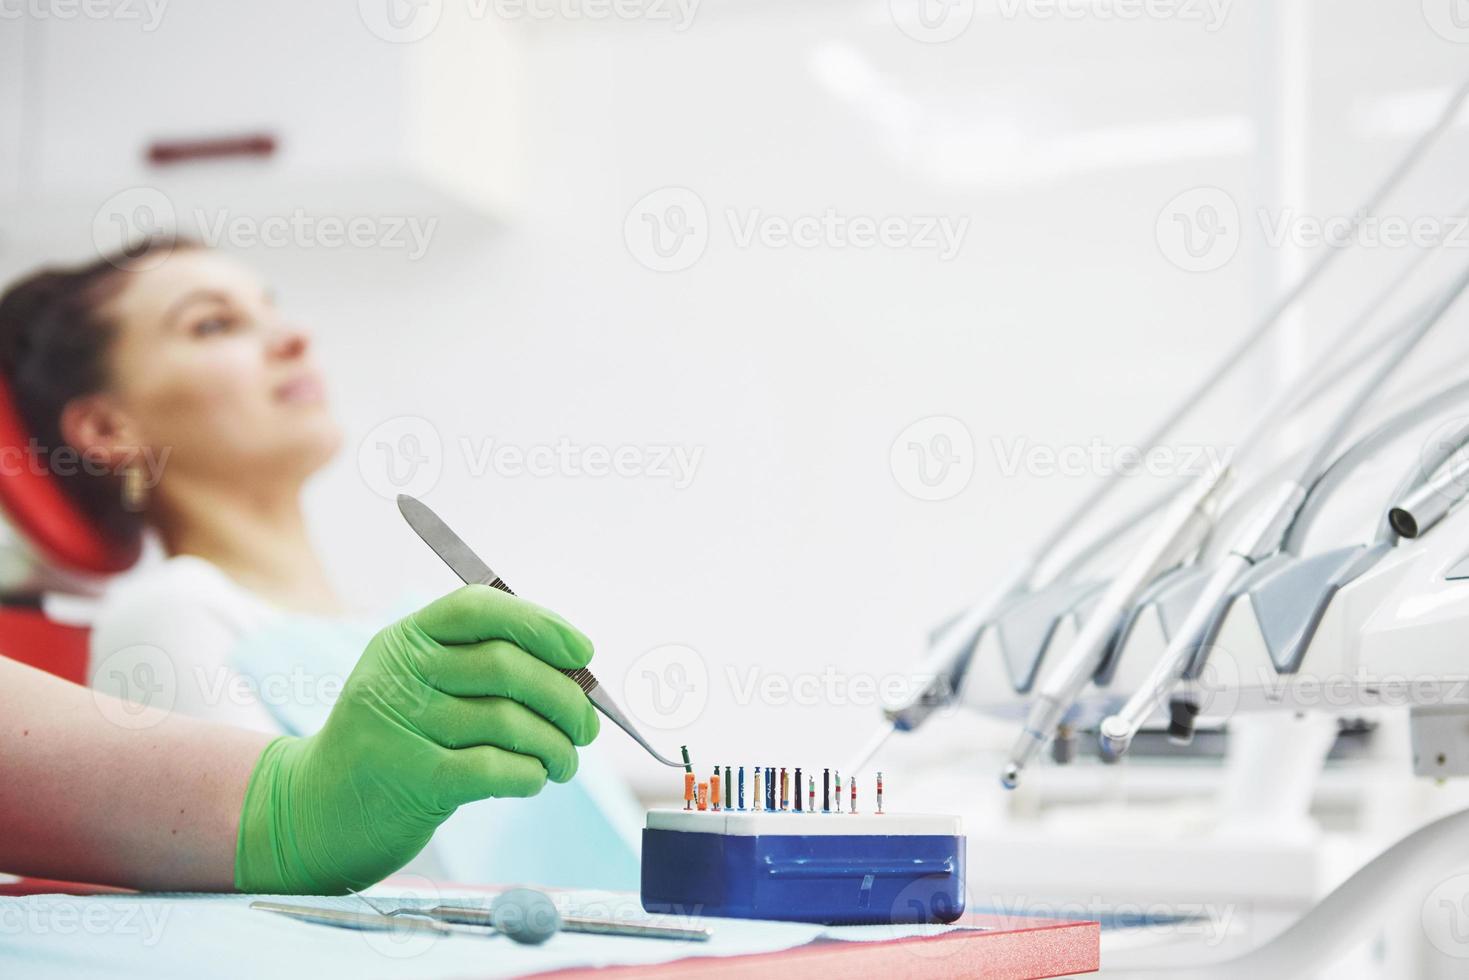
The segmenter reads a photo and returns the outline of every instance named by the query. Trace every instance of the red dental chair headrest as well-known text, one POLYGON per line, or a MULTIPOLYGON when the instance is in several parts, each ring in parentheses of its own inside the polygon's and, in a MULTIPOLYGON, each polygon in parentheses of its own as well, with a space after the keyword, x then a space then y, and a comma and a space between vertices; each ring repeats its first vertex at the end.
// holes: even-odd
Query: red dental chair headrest
POLYGON ((16 530, 36 548, 44 560, 74 573, 109 574, 124 571, 137 561, 143 544, 140 537, 129 540, 115 540, 96 527, 61 487, 56 476, 44 468, 33 467, 29 462, 30 436, 16 408, 8 383, 0 376, 0 507, 16 530))

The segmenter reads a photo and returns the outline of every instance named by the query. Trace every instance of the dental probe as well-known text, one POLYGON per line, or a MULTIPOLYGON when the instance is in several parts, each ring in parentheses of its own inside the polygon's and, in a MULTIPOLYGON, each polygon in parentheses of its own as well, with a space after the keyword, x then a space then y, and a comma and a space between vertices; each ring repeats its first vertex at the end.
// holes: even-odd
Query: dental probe
MULTIPOLYGON (((886 712, 888 720, 865 744, 861 755, 852 762, 853 770, 862 768, 895 731, 914 731, 930 718, 936 707, 947 703, 954 696, 973 656, 977 635, 1003 603, 1024 591, 1048 554, 1073 533, 1102 503, 1123 476, 1120 469, 1108 475, 1051 529, 1042 541, 997 588, 943 629, 925 662, 924 673, 932 672, 935 678, 904 707, 886 712)), ((1469 95, 1469 79, 1453 93, 1439 117, 1413 144, 1353 215, 1344 234, 1329 241, 1326 250, 1270 308, 1199 384, 1139 443, 1144 453, 1159 444, 1211 390, 1230 374, 1327 270, 1340 252, 1349 246, 1359 225, 1382 204, 1426 153, 1451 126, 1469 95)))
MULTIPOLYGON (((514 596, 513 591, 438 515, 420 501, 406 494, 398 494, 397 501, 400 511, 416 533, 466 584, 484 584, 514 596)), ((584 667, 578 670, 560 670, 578 685, 595 708, 629 735, 653 757, 664 765, 684 769, 684 763, 672 760, 658 753, 625 715, 588 669, 584 667)))
MULTIPOLYGON (((1332 455, 1372 398, 1443 318, 1469 285, 1469 267, 1428 304, 1426 313, 1420 308, 1409 318, 1419 320, 1377 370, 1365 381, 1316 446, 1313 454, 1295 478, 1282 484, 1232 545, 1189 610, 1183 624, 1167 646, 1162 657, 1119 712, 1104 719, 1099 730, 1103 753, 1114 758, 1123 754, 1144 722, 1182 679, 1238 578, 1261 560, 1279 551, 1284 539, 1307 497, 1307 488, 1329 465, 1332 455)), ((1251 436, 1257 438, 1264 426, 1264 419, 1251 436)))

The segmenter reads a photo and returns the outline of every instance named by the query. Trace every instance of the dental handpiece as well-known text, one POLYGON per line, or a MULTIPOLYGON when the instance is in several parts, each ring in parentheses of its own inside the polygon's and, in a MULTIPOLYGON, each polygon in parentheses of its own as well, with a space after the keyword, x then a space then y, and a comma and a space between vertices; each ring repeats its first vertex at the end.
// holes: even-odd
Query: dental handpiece
MULTIPOLYGON (((1243 532, 1215 570, 1153 670, 1120 711, 1101 722, 1100 745, 1107 757, 1116 758, 1123 754, 1151 713, 1174 689, 1195 658, 1215 616, 1223 612, 1238 579, 1256 562, 1279 551, 1308 497, 1307 487, 1328 468, 1333 454, 1366 405, 1432 331, 1469 285, 1469 267, 1442 289, 1409 313, 1406 335, 1362 385, 1358 392, 1333 421, 1296 477, 1279 486, 1243 532)), ((1268 409, 1245 444, 1250 445, 1271 422, 1274 412, 1268 409)))
MULTIPOLYGON (((1116 610, 1111 601, 1124 593, 1124 586, 1137 584, 1126 574, 1107 593, 1088 623, 1096 628, 1084 629, 1064 663, 1048 674, 1033 705, 1027 725, 1001 778, 1006 786, 1013 788, 1023 767, 1037 753, 1100 663, 1113 623, 1099 621, 1116 610)), ((1192 410, 1198 399, 1241 363, 1244 357, 1323 275, 1345 248, 1349 234, 1319 256, 1310 268, 1266 311, 1250 332, 1191 394, 1141 443, 1146 446, 1154 445, 1192 410)), ((1357 210, 1352 227, 1376 211, 1455 121, 1469 96, 1469 79, 1457 88, 1432 125, 1416 141, 1374 189, 1363 206, 1357 210)), ((1115 477, 1105 481, 1055 528, 1038 553, 1044 554, 1061 541, 1099 503, 1116 481, 1115 477)))
POLYGON ((1176 500, 1154 532, 1109 587, 1064 657, 1042 678, 1022 731, 1013 747, 1001 777, 1004 787, 1014 789, 1021 772, 1038 754, 1100 666, 1117 624, 1159 574, 1196 548, 1232 475, 1228 465, 1216 468, 1196 479, 1191 487, 1176 500))
POLYGON ((914 732, 933 715, 954 703, 967 673, 981 631, 1008 599, 1019 593, 1023 583, 1023 573, 1016 571, 986 597, 943 628, 935 638, 929 652, 918 669, 919 676, 930 678, 922 689, 904 704, 883 709, 884 720, 878 728, 849 760, 846 767, 850 773, 863 770, 894 732, 914 732))
MULTIPOLYGON (((1263 314, 1248 332, 1188 395, 1140 443, 1149 449, 1158 443, 1265 338, 1278 321, 1293 308, 1345 250, 1358 224, 1376 212, 1455 122, 1464 103, 1469 100, 1469 80, 1459 85, 1432 125, 1424 131, 1355 211, 1348 234, 1340 236, 1263 314)), ((977 640, 995 608, 991 597, 984 598, 961 619, 943 630, 927 663, 937 665, 933 682, 903 707, 886 712, 887 718, 878 731, 865 743, 853 766, 861 769, 895 731, 915 731, 958 690, 956 680, 962 680, 972 658, 977 640)), ((1120 469, 1074 506, 1053 528, 1018 574, 1013 575, 1010 596, 1027 593, 1029 581, 1043 557, 1073 533, 1119 482, 1120 469)), ((1395 282, 1377 302, 1394 292, 1401 282, 1395 282)), ((1136 521, 1126 521, 1122 527, 1132 528, 1136 521)), ((1362 321, 1368 320, 1369 311, 1364 311, 1362 321)), ((1334 382, 1328 382, 1320 388, 1330 388, 1334 382)))
POLYGON ((1157 705, 1162 702, 1184 676, 1213 620, 1232 592, 1238 579, 1257 562, 1272 553, 1306 497, 1306 489, 1292 481, 1281 485, 1259 510, 1238 544, 1220 561, 1159 660, 1145 680, 1117 713, 1104 719, 1100 732, 1102 750, 1111 758, 1120 756, 1157 705))

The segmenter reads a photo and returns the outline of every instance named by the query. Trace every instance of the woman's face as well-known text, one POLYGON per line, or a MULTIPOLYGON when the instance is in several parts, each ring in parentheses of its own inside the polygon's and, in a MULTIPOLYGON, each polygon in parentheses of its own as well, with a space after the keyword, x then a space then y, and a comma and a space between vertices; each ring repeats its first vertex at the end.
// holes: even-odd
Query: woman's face
POLYGON ((324 464, 338 448, 342 435, 329 411, 321 377, 312 359, 306 333, 283 319, 265 286, 243 265, 205 248, 177 250, 158 266, 126 273, 125 285, 100 311, 116 325, 116 340, 111 352, 109 395, 138 446, 165 460, 162 483, 166 488, 171 473, 190 476, 191 481, 225 480, 246 488, 258 479, 304 478, 324 464))

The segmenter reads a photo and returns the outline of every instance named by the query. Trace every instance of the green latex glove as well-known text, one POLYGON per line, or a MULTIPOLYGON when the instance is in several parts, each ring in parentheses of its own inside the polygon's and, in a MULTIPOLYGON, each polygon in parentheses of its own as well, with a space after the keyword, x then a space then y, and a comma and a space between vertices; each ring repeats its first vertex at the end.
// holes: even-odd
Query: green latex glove
MULTIPOLYGON (((266 746, 251 775, 242 811, 236 849, 235 887, 242 892, 332 894, 372 884, 409 862, 460 804, 490 797, 526 797, 539 793, 547 778, 564 783, 577 772, 576 746, 589 744, 600 730, 597 714, 576 683, 556 669, 585 667, 593 654, 590 640, 555 614, 488 586, 474 585, 458 590, 378 633, 367 646, 321 731, 307 738, 279 738, 266 746)), ((486 846, 516 847, 516 841, 486 841, 486 846)))

